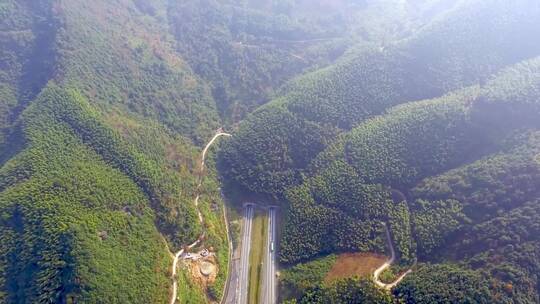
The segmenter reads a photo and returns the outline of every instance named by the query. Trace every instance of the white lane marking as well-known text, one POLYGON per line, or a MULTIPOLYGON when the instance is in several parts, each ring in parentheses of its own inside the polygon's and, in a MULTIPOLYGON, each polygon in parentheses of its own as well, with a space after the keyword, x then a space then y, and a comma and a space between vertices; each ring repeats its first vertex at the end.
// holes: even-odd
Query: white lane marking
POLYGON ((249 275, 249 257, 251 245, 251 235, 253 212, 253 206, 247 204, 245 213, 246 213, 244 228, 244 232, 242 244, 242 253, 240 265, 239 286, 239 292, 238 303, 243 304, 247 303, 248 290, 249 280, 248 273, 249 275))

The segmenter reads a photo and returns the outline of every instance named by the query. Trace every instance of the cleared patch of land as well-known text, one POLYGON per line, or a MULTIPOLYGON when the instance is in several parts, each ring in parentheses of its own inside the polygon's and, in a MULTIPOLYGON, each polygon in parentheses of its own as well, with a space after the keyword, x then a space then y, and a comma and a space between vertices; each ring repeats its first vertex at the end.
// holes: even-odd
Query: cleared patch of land
POLYGON ((388 259, 385 256, 371 253, 345 253, 339 255, 332 267, 324 279, 325 283, 328 283, 339 279, 357 276, 368 276, 372 274, 375 269, 383 264, 388 259))
POLYGON ((252 234, 251 247, 249 273, 248 303, 258 303, 260 298, 262 273, 262 266, 264 255, 262 254, 266 251, 267 221, 267 213, 256 209, 252 225, 252 234))

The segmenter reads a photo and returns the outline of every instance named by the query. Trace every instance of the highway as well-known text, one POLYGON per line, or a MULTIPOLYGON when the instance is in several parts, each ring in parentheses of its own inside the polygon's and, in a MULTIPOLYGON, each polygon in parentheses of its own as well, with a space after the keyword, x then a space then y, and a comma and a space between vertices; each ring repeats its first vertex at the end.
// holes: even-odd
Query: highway
POLYGON ((253 205, 247 204, 244 208, 244 223, 242 231, 241 249, 239 270, 237 286, 237 304, 248 304, 249 265, 251 244, 251 239, 252 223, 254 211, 253 205))
POLYGON ((268 230, 266 251, 264 272, 263 283, 263 290, 261 302, 263 304, 274 304, 277 302, 276 299, 276 251, 277 247, 276 238, 277 240, 276 231, 276 211, 277 211, 275 207, 270 207, 268 211, 268 230))

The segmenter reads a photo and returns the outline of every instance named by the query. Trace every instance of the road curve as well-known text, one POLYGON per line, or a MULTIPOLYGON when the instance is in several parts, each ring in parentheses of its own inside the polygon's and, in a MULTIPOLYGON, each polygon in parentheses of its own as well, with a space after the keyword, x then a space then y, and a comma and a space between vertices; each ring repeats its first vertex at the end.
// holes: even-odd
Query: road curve
POLYGON ((382 282, 379 278, 380 274, 394 263, 395 259, 395 251, 393 246, 388 228, 386 224, 387 223, 383 223, 385 230, 387 241, 389 245, 391 253, 391 258, 373 272, 373 280, 377 286, 387 290, 390 290, 402 281, 405 276, 412 272, 412 268, 408 270, 397 278, 394 282, 387 284, 382 282))
POLYGON ((221 132, 219 132, 214 135, 214 136, 207 144, 204 149, 202 153, 201 162, 201 171, 202 171, 205 164, 205 160, 206 154, 211 145, 213 144, 215 140, 221 136, 225 136, 230 137, 233 135, 227 133, 221 132))
MULTIPOLYGON (((180 257, 184 252, 183 248, 174 254, 174 257, 172 267, 172 275, 171 275, 173 283, 172 288, 172 293, 170 301, 170 304, 175 304, 178 292, 178 281, 176 276, 178 263, 180 257)), ((210 147, 218 137, 223 136, 227 136, 229 137, 233 135, 227 133, 221 132, 217 132, 213 137, 207 144, 203 150, 201 158, 200 167, 200 171, 199 180, 197 188, 198 193, 202 184, 202 174, 204 170, 205 161, 206 153, 210 147)), ((199 221, 202 225, 203 219, 202 215, 198 207, 199 195, 197 194, 194 201, 195 207, 196 205, 199 221)), ((195 241, 186 248, 190 249, 195 246, 197 246, 204 237, 204 231, 196 241, 195 241)))

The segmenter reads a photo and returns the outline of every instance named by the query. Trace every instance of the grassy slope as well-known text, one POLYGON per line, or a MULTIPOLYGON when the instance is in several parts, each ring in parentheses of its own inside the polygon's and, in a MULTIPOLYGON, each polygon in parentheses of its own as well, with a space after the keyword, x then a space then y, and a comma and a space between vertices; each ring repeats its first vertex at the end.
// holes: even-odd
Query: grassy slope
MULTIPOLYGON (((204 245, 208 248, 213 248, 216 252, 218 271, 216 281, 212 284, 207 292, 211 299, 218 301, 221 299, 224 290, 225 284, 228 274, 229 245, 226 230, 223 212, 224 203, 221 195, 220 186, 217 175, 214 158, 216 147, 214 147, 210 150, 205 163, 206 168, 202 186, 202 190, 199 202, 199 207, 203 215, 205 222, 205 229, 207 237, 204 245)), ((221 141, 227 140, 224 138, 220 138, 221 141)), ((221 143, 216 143, 217 147, 221 143)))
POLYGON ((179 272, 178 285, 178 295, 177 299, 179 303, 191 304, 206 303, 207 301, 205 294, 201 287, 194 283, 191 279, 191 275, 186 268, 182 268, 179 272))

